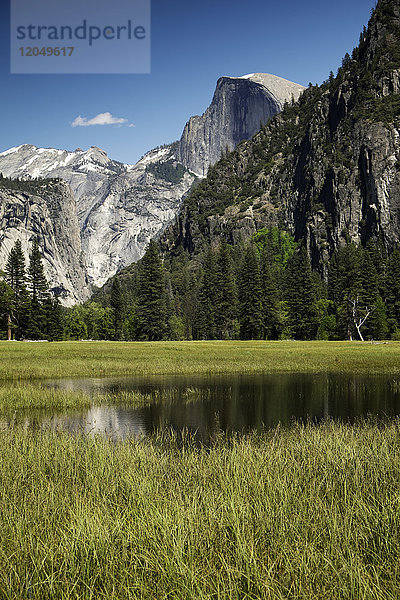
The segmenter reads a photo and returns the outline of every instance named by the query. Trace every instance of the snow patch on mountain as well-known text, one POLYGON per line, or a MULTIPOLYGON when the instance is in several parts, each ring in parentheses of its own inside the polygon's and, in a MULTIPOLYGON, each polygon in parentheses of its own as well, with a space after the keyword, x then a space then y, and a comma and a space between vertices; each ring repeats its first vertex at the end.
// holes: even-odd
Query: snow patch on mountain
POLYGON ((181 181, 174 183, 159 178, 147 170, 148 165, 176 159, 171 145, 151 150, 134 165, 127 165, 110 159, 105 151, 95 146, 85 151, 80 149, 72 151, 36 147, 27 143, 0 153, 0 171, 5 177, 22 178, 61 178, 69 184, 76 201, 76 210, 81 234, 82 254, 90 284, 100 287, 120 269, 141 258, 150 240, 175 217, 183 197, 195 179, 193 173, 185 173, 181 181))

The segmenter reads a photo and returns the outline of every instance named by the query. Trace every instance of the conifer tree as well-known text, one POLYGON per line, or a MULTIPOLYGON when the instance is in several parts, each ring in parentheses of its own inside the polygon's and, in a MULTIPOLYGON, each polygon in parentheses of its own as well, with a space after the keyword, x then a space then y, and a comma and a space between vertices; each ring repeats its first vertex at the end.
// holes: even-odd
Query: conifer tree
POLYGON ((262 287, 257 249, 252 241, 247 247, 244 254, 238 276, 238 299, 239 313, 240 335, 241 339, 261 339, 263 331, 262 304, 262 287))
POLYGON ((222 241, 219 247, 216 259, 216 281, 215 316, 215 322, 217 337, 220 339, 232 339, 235 327, 234 323, 237 317, 237 306, 235 281, 233 263, 230 248, 226 242, 222 241))
POLYGON ((389 257, 387 266, 386 283, 386 301, 389 329, 391 334, 400 335, 400 252, 398 248, 396 248, 389 257))
POLYGON ((175 320, 176 314, 176 304, 173 292, 170 273, 167 270, 163 269, 164 286, 165 306, 166 332, 165 334, 169 339, 172 335, 174 339, 179 339, 179 335, 177 338, 177 330, 176 325, 178 322, 182 325, 181 317, 177 317, 178 321, 175 320))
POLYGON ((45 301, 43 307, 45 314, 46 327, 45 336, 49 341, 59 341, 63 339, 64 335, 64 329, 63 320, 64 313, 60 302, 58 298, 51 298, 50 294, 45 301))
POLYGON ((216 324, 216 304, 218 284, 218 279, 216 267, 216 256, 214 251, 209 247, 204 258, 204 263, 201 276, 197 303, 196 318, 196 323, 195 327, 197 339, 215 339, 217 335, 216 324))
POLYGON ((278 302, 279 302, 278 292, 276 284, 277 278, 276 273, 277 269, 272 263, 269 252, 264 248, 260 255, 260 270, 262 294, 262 309, 263 339, 277 339, 279 332, 278 302))
POLYGON ((16 338, 21 339, 25 336, 28 325, 29 317, 29 299, 26 284, 25 259, 20 240, 17 240, 10 252, 5 269, 6 273, 6 280, 13 292, 11 311, 11 319, 14 329, 16 338))
POLYGON ((6 332, 6 336, 8 340, 11 340, 12 332, 12 323, 11 319, 13 300, 13 291, 11 287, 2 279, 0 279, 0 322, 2 327, 6 332))
POLYGON ((193 325, 195 314, 195 306, 197 297, 198 283, 195 273, 190 268, 189 258, 188 253, 184 251, 182 247, 180 247, 176 256, 172 258, 171 267, 171 284, 172 288, 175 313, 177 317, 181 318, 184 326, 184 339, 192 339, 193 335, 193 325))
POLYGON ((32 300, 38 303, 44 302, 48 296, 48 284, 45 275, 40 251, 38 238, 36 236, 33 241, 31 251, 29 256, 28 279, 28 287, 30 294, 32 300))
POLYGON ((114 334, 114 340, 120 340, 122 335, 123 316, 124 310, 124 305, 123 296, 120 283, 118 277, 114 277, 112 284, 111 291, 111 297, 110 301, 112 310, 113 308, 114 334))
POLYGON ((188 264, 184 265, 182 271, 180 305, 180 313, 182 317, 184 326, 184 335, 185 339, 193 339, 193 325, 196 301, 196 297, 198 289, 198 282, 194 273, 190 271, 188 264))
POLYGON ((289 320, 291 333, 295 339, 306 340, 314 339, 318 329, 315 288, 311 268, 310 260, 306 250, 303 246, 299 251, 292 256, 288 263, 287 276, 287 297, 289 312, 289 320))
POLYGON ((38 237, 33 240, 31 251, 29 256, 28 279, 28 287, 30 299, 30 304, 29 321, 27 335, 32 339, 40 339, 45 337, 47 328, 46 319, 47 315, 45 305, 49 298, 48 285, 45 275, 40 251, 38 237))
POLYGON ((384 287, 381 282, 383 281, 383 277, 378 275, 380 270, 382 272, 381 266, 383 262, 379 255, 376 244, 372 244, 370 240, 362 253, 361 275, 360 280, 361 284, 360 297, 364 307, 369 308, 371 312, 364 326, 364 334, 368 337, 376 339, 384 339, 388 333, 388 328, 386 312, 386 308, 381 297, 380 288, 384 287))
POLYGON ((329 292, 329 297, 334 303, 336 307, 337 333, 339 338, 343 339, 352 339, 356 335, 356 331, 353 318, 353 308, 352 304, 362 293, 363 288, 361 279, 363 254, 362 248, 350 243, 344 247, 337 250, 332 257, 330 263, 328 288, 329 292))
POLYGON ((139 266, 138 275, 137 306, 137 321, 138 339, 145 340, 160 340, 164 338, 167 332, 166 315, 166 305, 163 268, 159 254, 157 244, 151 240, 149 246, 139 266))

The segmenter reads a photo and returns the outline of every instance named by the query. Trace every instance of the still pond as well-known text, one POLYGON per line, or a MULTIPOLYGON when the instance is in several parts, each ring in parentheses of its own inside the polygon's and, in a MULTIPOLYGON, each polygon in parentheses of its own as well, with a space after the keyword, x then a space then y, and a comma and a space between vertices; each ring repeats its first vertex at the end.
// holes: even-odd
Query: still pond
MULTIPOLYGON (((72 391, 84 391, 92 397, 92 406, 87 410, 62 412, 48 411, 31 411, 18 414, 16 418, 29 427, 56 428, 74 432, 102 433, 116 439, 149 434, 158 429, 172 429, 178 432, 185 430, 191 433, 200 441, 206 442, 217 430, 242 432, 289 424, 294 420, 311 420, 317 423, 329 417, 351 422, 358 418, 373 415, 383 419, 400 415, 400 382, 393 376, 373 376, 326 374, 285 374, 141 377, 100 379, 71 379, 48 381, 41 385, 72 391), (98 399, 101 394, 117 394, 121 392, 139 392, 148 396, 149 402, 137 408, 122 403, 114 404, 101 404, 98 399)), ((10 418, 2 417, 0 421, 7 426, 10 418)))

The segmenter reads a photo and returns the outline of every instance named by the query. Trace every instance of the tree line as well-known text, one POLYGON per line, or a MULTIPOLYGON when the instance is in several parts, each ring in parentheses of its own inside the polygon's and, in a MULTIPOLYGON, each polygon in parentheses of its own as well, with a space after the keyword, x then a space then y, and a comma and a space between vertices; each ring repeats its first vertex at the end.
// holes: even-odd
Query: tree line
POLYGON ((156 244, 152 244, 138 268, 134 290, 134 301, 129 315, 134 339, 258 339, 293 339, 304 340, 373 339, 400 338, 400 253, 398 247, 388 256, 382 247, 370 241, 365 247, 350 242, 336 251, 331 258, 325 279, 312 269, 310 258, 304 246, 296 244, 289 234, 276 228, 260 230, 248 243, 232 247, 223 241, 216 247, 207 247, 201 263, 197 263, 182 250, 163 265, 159 256, 156 244))
POLYGON ((268 228, 258 232, 247 242, 232 247, 224 241, 215 246, 208 246, 201 255, 193 257, 182 249, 172 257, 162 258, 157 243, 151 242, 145 256, 125 274, 114 277, 106 293, 98 294, 86 303, 65 309, 50 292, 44 275, 38 240, 33 241, 27 270, 20 242, 16 243, 10 254, 0 285, 0 315, 3 337, 58 340, 64 339, 145 340, 266 339, 332 340, 345 339, 400 339, 400 252, 397 247, 388 255, 380 245, 370 242, 364 247, 350 242, 332 254, 325 279, 312 269, 310 259, 305 247, 296 243, 288 233, 277 228, 268 228))
POLYGON ((277 228, 268 228, 258 232, 247 243, 231 246, 224 241, 215 246, 206 248, 201 256, 191 256, 181 248, 173 257, 161 258, 157 244, 152 241, 143 259, 126 276, 122 274, 114 278, 108 293, 97 296, 97 301, 71 310, 79 315, 83 331, 94 337, 101 327, 98 318, 103 310, 107 325, 99 336, 109 335, 112 330, 116 339, 136 340, 271 339, 328 340, 351 339, 400 339, 400 253, 398 247, 388 255, 382 246, 371 241, 364 247, 350 242, 335 251, 331 258, 324 278, 312 270, 310 258, 304 246, 296 243, 288 233, 277 228))

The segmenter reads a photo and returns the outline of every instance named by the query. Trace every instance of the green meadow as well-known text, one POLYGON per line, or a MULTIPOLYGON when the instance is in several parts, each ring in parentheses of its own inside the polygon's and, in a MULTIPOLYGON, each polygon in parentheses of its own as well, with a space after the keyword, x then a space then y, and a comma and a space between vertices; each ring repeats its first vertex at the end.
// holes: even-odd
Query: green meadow
POLYGON ((162 434, 146 440, 130 440, 116 444, 105 438, 11 429, 0 432, 2 448, 0 464, 0 598, 67 599, 196 599, 302 599, 373 600, 398 598, 400 586, 400 422, 383 425, 367 422, 352 426, 328 422, 320 427, 294 425, 287 430, 275 429, 261 435, 227 438, 217 435, 209 448, 199 448, 188 439, 179 441, 172 435, 162 434))
POLYGON ((396 375, 400 374, 400 342, 377 343, 345 342, 240 341, 207 341, 203 342, 56 342, 48 343, 0 342, 0 380, 28 380, 44 378, 75 377, 97 377, 135 375, 233 373, 311 372, 364 373, 386 373, 396 375))
MULTIPOLYGON (((174 374, 305 372, 390 374, 397 386, 400 367, 400 343, 381 344, 338 342, 167 342, 150 343, 96 342, 32 343, 0 343, 0 599, 34 599, 203 600, 210 599, 320 600, 396 600, 400 593, 400 420, 381 421, 370 419, 353 425, 328 421, 319 426, 295 424, 246 435, 217 434, 206 448, 187 437, 161 432, 150 437, 117 441, 104 437, 37 429, 26 429, 23 419, 13 421, 9 415, 34 410, 70 411, 89 407, 92 401, 86 394, 39 387, 42 378, 174 374)), ((97 401, 138 405, 151 400, 135 392, 99 397, 97 401)))

